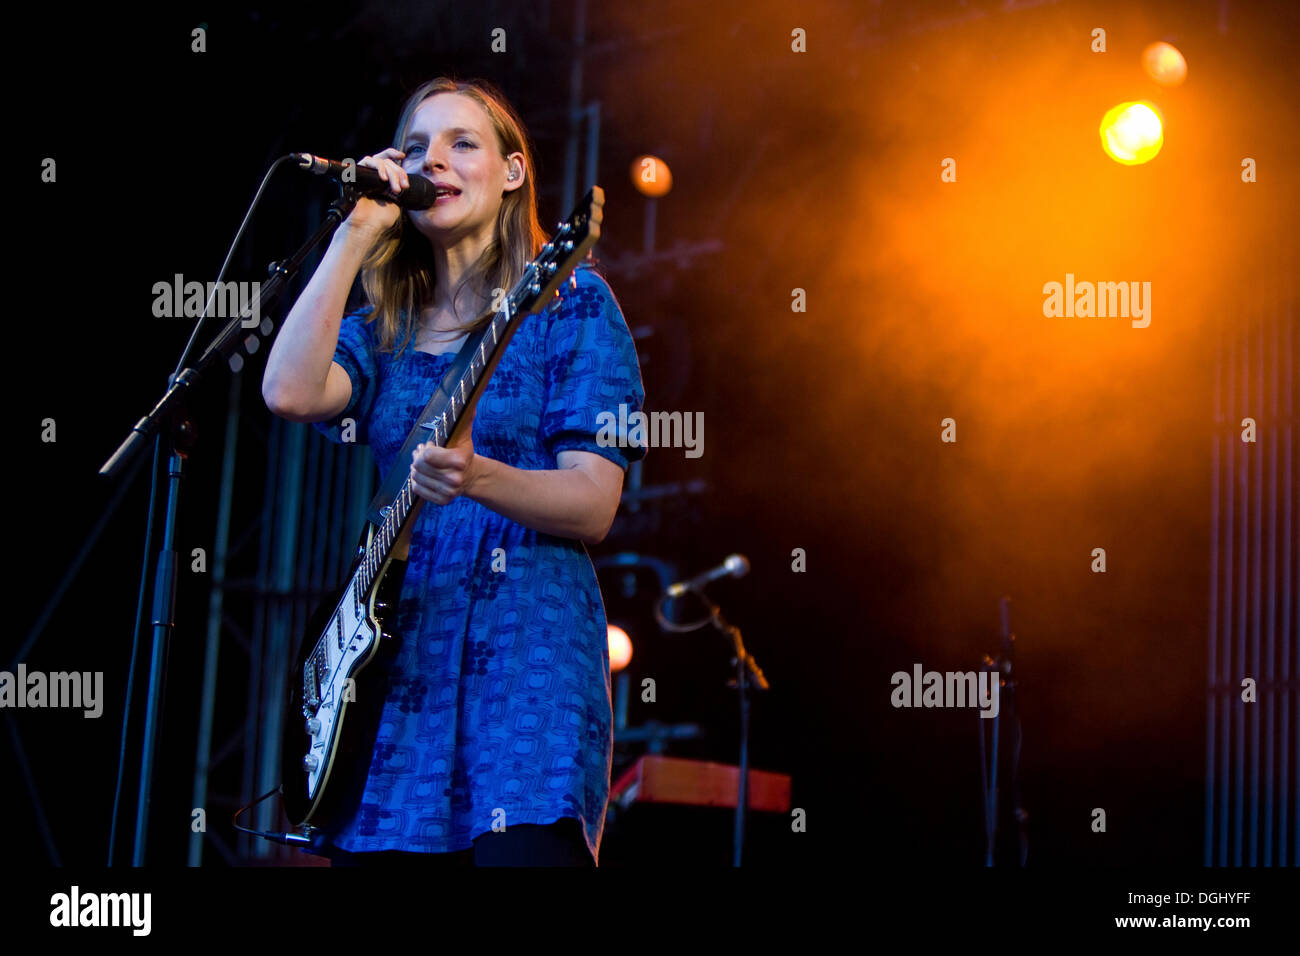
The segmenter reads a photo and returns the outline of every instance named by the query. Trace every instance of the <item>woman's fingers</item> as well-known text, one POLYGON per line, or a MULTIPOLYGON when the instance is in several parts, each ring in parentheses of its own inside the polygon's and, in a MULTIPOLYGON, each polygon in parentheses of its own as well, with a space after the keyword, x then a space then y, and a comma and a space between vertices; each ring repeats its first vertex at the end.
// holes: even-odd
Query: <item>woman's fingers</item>
POLYGON ((445 504, 460 493, 463 485, 467 456, 460 452, 424 442, 414 450, 410 476, 417 493, 429 500, 439 504, 445 504))
POLYGON ((403 151, 390 148, 382 151, 376 155, 363 157, 358 164, 375 169, 394 194, 398 193, 404 188, 409 187, 409 177, 398 161, 406 156, 403 151))
POLYGON ((464 449, 443 447, 427 442, 417 446, 413 453, 413 461, 418 468, 431 475, 443 472, 463 470, 467 464, 468 454, 464 449))
POLYGON ((455 498, 459 496, 459 487, 453 486, 441 481, 430 479, 426 477, 417 475, 412 478, 414 491, 418 496, 438 504, 446 504, 455 498))
POLYGON ((397 182, 404 188, 409 187, 409 177, 405 170, 402 166, 399 161, 390 159, 389 161, 392 167, 397 182))

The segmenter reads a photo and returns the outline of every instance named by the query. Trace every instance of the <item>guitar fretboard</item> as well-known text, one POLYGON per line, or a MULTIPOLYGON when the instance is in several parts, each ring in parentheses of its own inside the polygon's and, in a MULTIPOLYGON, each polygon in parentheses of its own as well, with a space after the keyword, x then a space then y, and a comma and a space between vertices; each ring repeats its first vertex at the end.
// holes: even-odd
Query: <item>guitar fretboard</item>
MULTIPOLYGON (((441 447, 445 444, 466 409, 483 374, 506 335, 512 320, 518 321, 523 315, 512 308, 509 296, 506 308, 494 315, 489 324, 484 327, 479 344, 440 414, 422 426, 430 429, 430 440, 441 447)), ((403 529, 417 499, 412 480, 408 477, 386 512, 382 523, 373 537, 355 582, 355 598, 360 602, 383 565, 403 529)), ((533 266, 520 282, 532 286, 533 266)))

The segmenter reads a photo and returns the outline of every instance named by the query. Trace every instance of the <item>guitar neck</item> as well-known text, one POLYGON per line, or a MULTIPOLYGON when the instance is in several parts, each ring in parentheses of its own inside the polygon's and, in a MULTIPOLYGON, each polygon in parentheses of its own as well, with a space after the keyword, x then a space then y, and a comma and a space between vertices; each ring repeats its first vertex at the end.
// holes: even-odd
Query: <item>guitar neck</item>
MULTIPOLYGON (((465 370, 449 392, 450 396, 441 413, 419 426, 428 430, 430 441, 441 447, 460 435, 463 423, 469 419, 473 408, 498 364, 510 339, 527 313, 503 311, 493 316, 490 322, 476 334, 478 343, 465 370)), ((363 589, 368 587, 384 564, 390 558, 405 559, 409 544, 410 532, 425 500, 416 494, 412 479, 408 476, 377 529, 367 552, 361 583, 363 589)))

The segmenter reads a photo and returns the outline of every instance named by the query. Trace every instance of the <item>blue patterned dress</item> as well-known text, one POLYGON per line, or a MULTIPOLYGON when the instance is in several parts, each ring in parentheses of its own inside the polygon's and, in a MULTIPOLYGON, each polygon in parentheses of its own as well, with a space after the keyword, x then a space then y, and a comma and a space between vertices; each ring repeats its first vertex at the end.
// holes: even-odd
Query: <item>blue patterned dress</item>
MULTIPOLYGON (((503 824, 547 824, 568 817, 580 820, 592 858, 597 861, 610 782, 613 737, 606 617, 594 569, 583 543, 529 529, 461 496, 443 507, 426 501, 415 523, 395 627, 403 637, 390 680, 375 751, 357 816, 330 835, 335 846, 353 852, 392 850, 447 852, 469 849, 475 837, 503 824)), ((522 469, 555 469, 557 452, 582 449, 626 467, 646 449, 597 445, 600 412, 639 411, 644 395, 634 343, 616 299, 604 280, 584 266, 577 271, 577 289, 562 285, 563 306, 523 319, 479 401, 472 433, 475 452, 522 469)), ((344 417, 356 421, 356 442, 370 445, 381 475, 387 474, 406 437, 456 354, 434 355, 407 347, 400 355, 378 352, 367 309, 344 316, 334 359, 351 377, 353 398, 338 418, 314 426, 337 442, 344 417)))

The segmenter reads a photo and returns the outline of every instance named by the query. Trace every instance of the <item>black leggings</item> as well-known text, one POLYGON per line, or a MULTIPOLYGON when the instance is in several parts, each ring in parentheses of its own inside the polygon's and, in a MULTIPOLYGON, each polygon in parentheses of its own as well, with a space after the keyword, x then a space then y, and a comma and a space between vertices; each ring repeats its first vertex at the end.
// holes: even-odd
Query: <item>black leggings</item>
POLYGON ((336 850, 332 853, 332 867, 372 867, 435 869, 481 866, 561 866, 594 867, 594 861, 587 847, 580 822, 573 818, 565 818, 550 825, 518 824, 508 826, 504 831, 484 833, 474 839, 472 849, 442 853, 409 852, 396 850, 352 853, 336 850))

